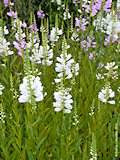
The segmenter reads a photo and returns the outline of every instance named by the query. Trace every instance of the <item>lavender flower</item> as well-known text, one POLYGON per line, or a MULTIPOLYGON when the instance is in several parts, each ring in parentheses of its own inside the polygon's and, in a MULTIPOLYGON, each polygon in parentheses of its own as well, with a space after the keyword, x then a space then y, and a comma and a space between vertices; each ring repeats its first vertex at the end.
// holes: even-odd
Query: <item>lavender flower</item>
POLYGON ((76 25, 78 32, 80 28, 83 32, 84 31, 86 30, 86 26, 88 23, 85 18, 82 18, 80 21, 80 19, 76 17, 75 20, 75 27, 76 25))
POLYGON ((76 27, 80 27, 80 19, 76 17, 75 20, 75 25, 76 27))
POLYGON ((20 56, 22 56, 22 50, 26 48, 26 43, 24 39, 23 38, 20 42, 14 41, 13 44, 16 49, 17 49, 19 57, 20 56))
POLYGON ((102 0, 93 1, 95 0, 93 0, 92 5, 92 16, 95 16, 97 13, 101 8, 102 4, 102 0))
POLYGON ((107 0, 105 4, 104 10, 107 12, 110 12, 110 9, 112 4, 112 0, 107 0))
POLYGON ((96 47, 96 43, 94 39, 94 38, 87 37, 87 40, 86 40, 81 41, 80 45, 81 43, 81 48, 82 48, 86 51, 90 48, 95 48, 96 47))
POLYGON ((9 3, 9 0, 4 0, 4 4, 6 8, 7 7, 9 3))
POLYGON ((13 17, 15 20, 17 17, 17 12, 15 12, 11 10, 8 12, 7 13, 7 14, 9 17, 13 17))
POLYGON ((89 53, 89 57, 88 55, 89 60, 94 60, 94 58, 95 58, 93 53, 89 53))
POLYGON ((37 13, 38 18, 39 18, 43 19, 45 16, 44 12, 41 10, 40 9, 37 13))

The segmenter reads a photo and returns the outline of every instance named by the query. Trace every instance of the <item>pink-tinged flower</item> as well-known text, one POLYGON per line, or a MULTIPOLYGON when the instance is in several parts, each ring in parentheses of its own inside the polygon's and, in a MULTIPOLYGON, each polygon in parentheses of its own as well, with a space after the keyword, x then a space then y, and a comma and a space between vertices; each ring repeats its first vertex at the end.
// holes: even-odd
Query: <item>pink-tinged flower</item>
POLYGON ((9 3, 9 0, 4 0, 4 6, 7 7, 9 3))
POLYGON ((87 37, 87 40, 84 40, 80 42, 81 46, 81 48, 82 48, 86 51, 90 48, 95 48, 96 47, 96 43, 94 38, 87 37))
POLYGON ((45 16, 44 12, 41 10, 37 12, 37 14, 38 18, 39 18, 43 19, 45 16))
POLYGON ((26 43, 24 39, 20 42, 14 41, 13 44, 16 49, 17 49, 19 57, 20 56, 22 56, 22 52, 26 47, 26 43))
POLYGON ((76 17, 75 20, 75 25, 76 27, 80 27, 80 19, 76 17))
POLYGON ((26 22, 23 22, 21 26, 21 27, 26 28, 27 26, 26 22))
POLYGON ((12 17, 16 19, 17 17, 17 12, 15 12, 11 10, 8 12, 7 11, 7 15, 10 17, 12 17))
POLYGON ((32 32, 37 32, 38 30, 36 23, 34 23, 30 25, 29 28, 32 32))
POLYGON ((92 53, 90 53, 88 57, 90 61, 91 60, 94 60, 95 58, 94 54, 92 53))
POLYGON ((86 30, 86 26, 88 23, 85 18, 83 18, 81 24, 81 30, 84 31, 86 30))

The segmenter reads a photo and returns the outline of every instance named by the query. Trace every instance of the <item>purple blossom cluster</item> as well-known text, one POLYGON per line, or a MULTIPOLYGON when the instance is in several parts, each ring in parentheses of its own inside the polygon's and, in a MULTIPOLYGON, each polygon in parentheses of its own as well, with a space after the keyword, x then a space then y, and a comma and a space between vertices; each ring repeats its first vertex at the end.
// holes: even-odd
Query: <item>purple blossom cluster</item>
POLYGON ((102 5, 102 0, 93 0, 92 3, 92 16, 95 16, 100 9, 101 9, 102 5))
POLYGON ((107 0, 105 4, 104 9, 106 12, 110 12, 110 11, 112 4, 112 0, 107 0))
POLYGON ((81 19, 76 17, 75 20, 75 25, 77 29, 78 32, 80 30, 85 31, 86 29, 86 25, 87 27, 88 21, 84 18, 83 18, 80 20, 81 19))
POLYGON ((88 36, 86 40, 82 40, 80 44, 81 44, 81 48, 82 48, 86 51, 88 51, 89 48, 95 48, 96 46, 96 44, 95 39, 88 36))
MULTIPOLYGON (((103 8, 102 7, 103 1, 101 0, 93 0, 92 3, 92 16, 95 16, 98 12, 99 11, 103 8)), ((110 12, 112 4, 112 0, 106 0, 104 7, 104 11, 108 13, 109 12, 110 12)))

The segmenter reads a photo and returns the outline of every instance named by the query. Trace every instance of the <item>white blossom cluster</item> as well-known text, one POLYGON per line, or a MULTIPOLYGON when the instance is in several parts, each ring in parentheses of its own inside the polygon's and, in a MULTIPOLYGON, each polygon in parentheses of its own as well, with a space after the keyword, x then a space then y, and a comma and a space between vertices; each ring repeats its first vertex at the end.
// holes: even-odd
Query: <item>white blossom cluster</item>
POLYGON ((96 30, 100 30, 105 33, 109 35, 112 35, 114 32, 114 35, 117 39, 118 37, 118 33, 120 33, 120 21, 118 20, 116 15, 113 15, 113 13, 107 13, 107 15, 108 16, 104 17, 100 14, 97 18, 97 19, 94 20, 94 25, 96 28, 96 30))
POLYGON ((18 27, 16 34, 15 32, 15 37, 17 41, 20 41, 26 37, 26 36, 21 27, 20 25, 19 28, 18 27))
POLYGON ((33 53, 31 57, 30 58, 32 62, 39 64, 46 65, 50 66, 53 62, 52 57, 53 59, 53 48, 52 50, 48 44, 47 47, 39 46, 39 43, 36 43, 34 46, 33 50, 32 48, 32 53, 33 53))
POLYGON ((106 81, 105 85, 104 86, 98 94, 98 99, 103 102, 105 103, 114 104, 115 104, 115 99, 114 101, 115 96, 115 92, 112 89, 110 83, 111 80, 117 80, 118 78, 118 64, 117 66, 115 62, 110 62, 108 63, 104 65, 105 64, 100 64, 98 68, 104 73, 100 74, 102 73, 98 73, 96 76, 98 80, 102 80, 102 79, 106 81))
POLYGON ((99 73, 98 72, 96 76, 98 80, 105 79, 106 77, 106 79, 110 78, 114 80, 117 79, 118 79, 118 64, 117 66, 115 62, 108 62, 108 63, 104 65, 105 64, 100 65, 98 68, 98 70, 103 71, 104 70, 106 71, 101 73, 103 74, 99 73))
POLYGON ((58 76, 55 80, 56 83, 62 82, 60 81, 64 78, 67 79, 71 79, 71 78, 75 76, 73 75, 77 76, 79 71, 79 64, 77 63, 75 63, 74 59, 73 59, 71 54, 70 54, 64 53, 66 54, 61 54, 60 57, 57 57, 57 61, 56 65, 55 70, 58 74, 57 76, 58 76))
POLYGON ((24 103, 27 102, 32 103, 33 98, 34 96, 35 101, 42 101, 44 98, 43 91, 43 87, 39 77, 38 76, 36 77, 32 75, 30 75, 23 78, 23 83, 19 85, 21 86, 19 87, 21 95, 20 96, 18 99, 20 103, 24 103))
POLYGON ((34 32, 34 34, 33 33, 30 33, 28 34, 28 42, 26 44, 28 49, 30 50, 34 48, 34 46, 36 47, 36 46, 39 46, 40 42, 39 36, 37 32, 34 32), (37 45, 35 46, 35 45, 37 45))
POLYGON ((70 91, 71 90, 67 88, 66 90, 63 86, 63 88, 59 88, 55 93, 54 91, 54 96, 55 102, 53 102, 53 104, 55 112, 59 112, 63 110, 65 114, 66 113, 70 113, 72 109, 72 104, 73 102, 71 94, 69 93, 70 91))
POLYGON ((60 29, 56 27, 52 27, 52 29, 50 35, 50 40, 53 44, 54 43, 58 41, 60 36, 63 34, 62 29, 60 29))
POLYGON ((5 87, 0 83, 0 94, 1 96, 3 94, 2 90, 3 91, 5 87))
POLYGON ((63 19, 66 20, 71 18, 71 16, 68 10, 66 10, 63 14, 63 19))
POLYGON ((62 1, 61 3, 61 0, 53 0, 50 2, 56 2, 58 4, 56 5, 61 5, 62 1))
POLYGON ((107 63, 105 66, 106 71, 107 69, 107 73, 104 74, 105 76, 109 78, 109 77, 113 79, 118 79, 118 66, 114 63, 116 62, 110 62, 111 63, 107 63))
POLYGON ((0 56, 6 55, 4 56, 12 55, 13 53, 14 52, 10 50, 9 45, 10 47, 10 42, 7 42, 6 38, 5 40, 5 34, 8 34, 8 31, 6 27, 4 27, 4 30, 1 26, 0 29, 0 56))
POLYGON ((110 84, 106 85, 105 85, 98 94, 98 99, 104 103, 115 104, 115 99, 114 101, 115 95, 115 93, 111 88, 110 84))
POLYGON ((72 104, 73 102, 71 94, 69 93, 71 90, 70 88, 66 88, 64 82, 65 79, 70 80, 71 78, 75 79, 73 78, 78 75, 79 69, 79 64, 77 63, 75 63, 74 59, 73 59, 71 54, 67 54, 67 50, 69 47, 66 42, 65 37, 62 44, 62 54, 58 57, 57 58, 57 62, 55 68, 56 73, 57 71, 57 78, 55 78, 55 82, 57 85, 57 89, 54 93, 54 97, 55 101, 53 104, 54 107, 56 112, 58 112, 62 110, 66 113, 70 113, 72 109, 72 104))
POLYGON ((75 32, 73 32, 71 37, 71 41, 72 40, 77 42, 80 41, 79 35, 75 32))

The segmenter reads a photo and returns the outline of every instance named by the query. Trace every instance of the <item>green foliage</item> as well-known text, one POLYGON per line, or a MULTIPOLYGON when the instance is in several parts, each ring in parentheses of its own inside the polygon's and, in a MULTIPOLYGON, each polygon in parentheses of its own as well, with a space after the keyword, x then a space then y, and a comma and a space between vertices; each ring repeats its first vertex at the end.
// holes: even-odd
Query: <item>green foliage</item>
MULTIPOLYGON (((29 60, 30 54, 27 49, 24 57, 19 57, 15 54, 11 56, 0 58, 0 81, 5 87, 4 94, 0 98, 0 113, 3 109, 6 115, 4 124, 0 122, 0 160, 89 160, 92 156, 93 160, 112 160, 116 158, 116 160, 120 158, 120 110, 119 103, 120 95, 117 95, 116 104, 114 105, 103 103, 98 100, 98 92, 105 82, 106 81, 98 81, 96 78, 98 64, 101 63, 105 64, 108 62, 114 61, 119 65, 120 56, 116 49, 120 45, 112 44, 105 47, 103 43, 104 33, 98 32, 94 32, 93 26, 88 26, 87 30, 83 33, 79 31, 79 38, 86 38, 88 34, 95 37, 96 43, 96 49, 90 49, 90 52, 95 52, 95 60, 89 60, 88 55, 89 52, 82 49, 78 43, 70 39, 71 31, 71 22, 65 22, 63 25, 57 15, 56 9, 51 16, 51 25, 54 24, 55 16, 57 21, 55 25, 62 26, 65 30, 65 35, 61 36, 59 40, 53 48, 54 53, 53 58, 53 64, 50 66, 33 65, 29 60), (79 75, 73 78, 72 82, 65 80, 65 86, 70 86, 72 89, 71 93, 74 101, 72 111, 69 115, 62 112, 54 112, 53 105, 54 99, 53 95, 57 85, 53 82, 56 76, 55 68, 56 58, 62 53, 66 53, 67 52, 71 54, 80 67, 79 75), (47 94, 43 101, 37 102, 33 99, 32 104, 26 103, 21 105, 18 101, 19 94, 19 86, 24 76, 31 74, 36 74, 36 69, 43 74, 40 75, 44 87, 47 94), (66 50, 67 44, 69 44, 70 48, 66 50), (64 28, 67 24, 68 30, 64 28)), ((16 7, 20 16, 28 20, 31 10, 35 11, 37 8, 38 1, 16 0, 16 7)), ((120 75, 118 75, 118 79, 114 81, 109 80, 116 92, 119 85, 119 81, 120 75)), ((47 43, 47 32, 42 32, 42 39, 44 48, 46 49, 47 43)), ((53 12, 49 9, 50 1, 45 2, 46 6, 44 6, 41 0, 41 7, 46 8, 46 12, 53 12)), ((0 27, 4 22, 0 19, 0 27)), ((74 11, 74 9, 71 5, 71 10, 74 11)), ((7 38, 12 40, 12 36, 7 38)), ((118 66, 118 74, 120 69, 118 66)))

